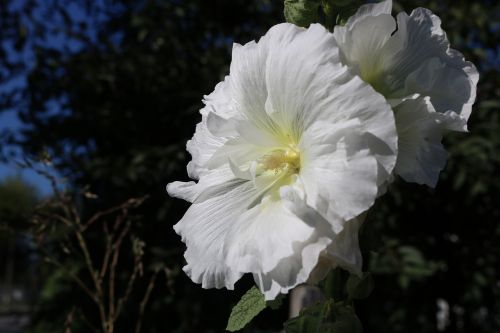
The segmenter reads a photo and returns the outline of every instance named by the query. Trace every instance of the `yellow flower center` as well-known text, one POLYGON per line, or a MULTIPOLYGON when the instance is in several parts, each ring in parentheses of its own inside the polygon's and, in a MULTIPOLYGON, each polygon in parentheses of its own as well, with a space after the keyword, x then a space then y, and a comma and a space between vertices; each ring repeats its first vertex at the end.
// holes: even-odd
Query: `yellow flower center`
POLYGON ((271 171, 277 174, 284 171, 288 173, 293 174, 300 172, 300 156, 299 152, 295 149, 291 148, 286 149, 279 149, 275 150, 270 153, 263 156, 259 161, 260 166, 266 171, 271 171))
POLYGON ((383 68, 377 64, 372 64, 372 66, 362 66, 360 69, 360 75, 363 80, 368 83, 378 92, 385 96, 389 91, 389 87, 386 82, 387 76, 384 72, 383 68))

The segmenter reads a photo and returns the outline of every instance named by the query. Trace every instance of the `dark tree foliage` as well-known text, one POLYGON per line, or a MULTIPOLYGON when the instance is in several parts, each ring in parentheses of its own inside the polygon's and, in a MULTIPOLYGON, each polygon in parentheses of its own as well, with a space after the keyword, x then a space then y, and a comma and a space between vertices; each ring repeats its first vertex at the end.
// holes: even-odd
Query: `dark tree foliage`
MULTIPOLYGON (((132 228, 146 242, 145 257, 149 271, 163 263, 173 274, 158 281, 144 320, 144 332, 223 332, 231 307, 251 284, 249 280, 242 281, 235 292, 200 289, 182 273, 184 246, 172 229, 188 205, 165 195, 165 185, 172 180, 187 179, 185 166, 189 158, 184 145, 193 134, 202 100, 228 72, 232 42, 244 43, 259 37, 273 25, 283 21, 282 1, 208 0, 149 0, 139 1, 117 0, 12 0, 0 2, 0 111, 15 110, 25 125, 22 135, 6 132, 0 134, 0 141, 23 148, 28 155, 49 154, 57 167, 75 188, 89 187, 99 198, 82 206, 82 214, 88 215, 129 198, 149 194, 150 198, 139 211, 143 219, 132 228)), ((363 243, 366 268, 374 272, 375 289, 371 297, 356 304, 366 332, 436 332, 437 300, 449 304, 449 322, 444 332, 494 332, 500 330, 500 249, 497 244, 500 236, 500 179, 496 176, 500 166, 499 72, 499 5, 490 0, 474 1, 431 0, 427 1, 400 1, 394 8, 409 11, 418 6, 428 7, 440 16, 454 48, 463 52, 481 71, 477 102, 469 124, 470 134, 449 136, 445 142, 450 152, 449 163, 436 189, 397 182, 377 204, 363 229, 363 243)), ((60 331, 72 302, 86 308, 88 300, 70 288, 58 271, 49 272, 32 330, 41 332, 60 331)), ((279 330, 287 315, 284 309, 280 312, 263 311, 250 330, 279 330)), ((138 309, 129 307, 117 332, 129 332, 128 320, 138 309)), ((96 258, 103 256, 97 243, 92 254, 96 258)), ((85 325, 76 325, 74 331, 86 332, 85 325)))
POLYGON ((38 198, 36 190, 19 178, 18 177, 8 178, 0 182, 0 268, 0 285, 5 288, 6 292, 0 302, 0 313, 5 309, 5 304, 14 310, 20 306, 14 307, 14 303, 23 303, 21 302, 15 302, 8 288, 25 285, 32 287, 33 279, 32 274, 35 268, 28 266, 35 264, 30 250, 30 239, 26 231, 29 227, 28 220, 36 205, 38 198))

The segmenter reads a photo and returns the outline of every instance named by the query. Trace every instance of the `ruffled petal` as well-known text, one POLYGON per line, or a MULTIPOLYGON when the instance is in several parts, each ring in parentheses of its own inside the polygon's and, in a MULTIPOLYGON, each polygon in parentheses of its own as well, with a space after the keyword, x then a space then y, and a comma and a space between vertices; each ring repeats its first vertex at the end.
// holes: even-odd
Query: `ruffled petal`
POLYGON ((269 148, 256 145, 241 137, 238 137, 227 140, 224 145, 220 147, 215 151, 207 162, 207 166, 211 168, 216 168, 229 163, 230 159, 235 165, 240 166, 251 161, 253 161, 261 156, 270 149, 269 148))
POLYGON ((458 51, 451 49, 445 33, 441 28, 439 18, 427 9, 419 8, 413 11, 409 17, 406 13, 399 13, 397 17, 397 29, 391 31, 395 21, 387 12, 370 10, 371 7, 362 6, 344 27, 340 26, 335 27, 334 35, 342 52, 342 61, 388 99, 402 99, 417 93, 422 96, 430 96, 436 112, 454 111, 467 120, 476 96, 476 87, 478 80, 478 72, 473 64, 464 60, 463 55, 458 51))
POLYGON ((320 237, 315 233, 308 241, 298 244, 294 244, 295 255, 283 258, 280 262, 273 270, 267 273, 254 273, 254 279, 260 289, 265 296, 265 300, 271 300, 281 293, 287 293, 296 286, 307 281, 311 273, 316 266, 318 262, 320 255, 332 241, 329 237, 320 237))
POLYGON ((332 138, 330 142, 327 141, 310 146, 308 151, 304 153, 304 160, 301 173, 308 198, 308 204, 315 208, 329 220, 334 216, 338 215, 345 220, 350 220, 370 208, 377 196, 378 191, 377 180, 377 161, 363 145, 359 142, 361 135, 359 128, 352 127, 339 138, 332 138))
POLYGON ((192 203, 194 201, 198 194, 196 183, 192 181, 186 182, 174 181, 176 182, 169 183, 166 188, 169 195, 173 197, 185 200, 192 203))
POLYGON ((423 96, 430 96, 433 105, 437 112, 443 113, 449 110, 456 112, 467 120, 476 96, 476 87, 479 76, 478 71, 472 63, 465 61, 463 55, 458 51, 451 49, 446 34, 442 29, 440 19, 429 10, 422 8, 417 8, 409 16, 404 13, 400 13, 397 18, 398 22, 398 29, 393 38, 406 39, 406 47, 393 58, 400 60, 394 65, 391 75, 405 77, 403 94, 419 93, 423 96))
POLYGON ((396 29, 396 23, 393 17, 389 14, 380 14, 376 16, 365 16, 354 21, 356 23, 348 23, 344 26, 337 26, 334 30, 334 35, 342 50, 342 61, 350 67, 353 72, 361 76, 364 80, 372 85, 378 92, 383 92, 385 89, 384 75, 381 75, 387 66, 388 59, 385 55, 386 51, 386 45, 392 34, 396 29))
POLYGON ((288 186, 282 193, 288 208, 305 222, 314 225, 314 230, 305 241, 293 243, 292 247, 293 251, 289 256, 283 257, 279 263, 271 271, 262 273, 254 273, 254 279, 268 301, 273 299, 280 293, 288 293, 289 290, 302 283, 317 283, 333 268, 339 266, 356 274, 360 275, 362 261, 358 241, 358 230, 365 217, 346 222, 339 221, 337 225, 340 229, 336 233, 330 224, 311 207, 307 206, 305 198, 300 195, 301 191, 288 186))
MULTIPOLYGON (((264 271, 254 271, 254 279, 267 300, 273 299, 280 293, 286 293, 299 284, 304 283, 310 279, 310 275, 318 264, 320 255, 332 241, 335 234, 329 223, 312 208, 307 205, 303 185, 300 178, 296 178, 294 184, 290 186, 285 186, 280 189, 280 195, 284 208, 288 214, 292 214, 292 220, 301 221, 307 227, 307 232, 300 234, 301 230, 296 230, 295 241, 283 245, 282 256, 275 259, 273 263, 272 268, 264 271)), ((286 229, 293 228, 285 225, 286 229)))
POLYGON ((276 129, 276 125, 272 123, 266 113, 264 107, 268 94, 265 79, 266 61, 269 51, 269 32, 261 38, 258 43, 252 41, 244 45, 233 44, 232 59, 230 71, 233 105, 239 116, 244 118, 249 121, 264 134, 272 133, 276 129))
MULTIPOLYGON (((271 28, 269 35, 269 45, 270 50, 266 64, 266 82, 268 89, 268 96, 265 106, 265 110, 270 119, 282 129, 286 129, 286 137, 282 137, 283 141, 293 140, 297 142, 305 128, 307 127, 317 110, 323 106, 332 86, 328 84, 330 80, 339 80, 339 76, 346 77, 346 71, 341 65, 338 58, 338 49, 333 35, 322 26, 318 24, 311 25, 309 29, 302 29, 290 24, 282 24, 271 28)), ((285 133, 278 133, 278 136, 285 136, 285 133)))
POLYGON ((204 97, 205 107, 199 111, 202 116, 202 120, 196 127, 195 133, 192 139, 187 142, 187 151, 191 154, 192 159, 188 164, 187 169, 189 177, 193 179, 199 179, 207 170, 206 164, 210 159, 214 152, 225 143, 226 138, 222 136, 213 134, 208 128, 208 120, 211 114, 215 114, 217 118, 222 118, 226 119, 234 116, 234 111, 231 105, 231 94, 229 80, 228 76, 224 81, 217 84, 213 92, 209 95, 204 97))
POLYGON ((251 183, 246 182, 229 183, 224 191, 199 202, 194 202, 187 211, 182 219, 174 226, 174 230, 180 235, 187 248, 184 257, 188 263, 183 269, 194 282, 201 283, 204 288, 222 288, 233 289, 235 283, 243 273, 226 264, 223 253, 224 242, 228 231, 235 220, 246 211, 248 205, 255 197, 256 193, 251 183))
POLYGON ((340 266, 341 267, 356 275, 360 276, 362 272, 362 264, 363 262, 358 237, 360 228, 366 217, 366 213, 359 216, 345 223, 343 229, 335 238, 329 246, 328 246, 324 255, 325 259, 331 263, 332 267, 340 266))
POLYGON ((381 95, 376 92, 359 78, 355 77, 331 92, 331 104, 322 112, 318 112, 317 120, 303 133, 300 144, 302 169, 301 173, 311 205, 329 217, 333 212, 346 220, 350 220, 371 207, 378 193, 378 186, 386 181, 395 164, 397 147, 397 137, 392 110, 381 95))
MULTIPOLYGON (((369 149, 371 153, 376 159, 379 166, 377 172, 377 185, 381 184, 385 181, 394 168, 397 149, 397 135, 394 120, 394 116, 390 106, 384 98, 358 77, 350 77, 349 79, 332 85, 328 91, 328 98, 325 98, 324 104, 313 110, 317 112, 311 111, 311 129, 303 133, 306 139, 310 134, 319 133, 313 128, 319 126, 343 126, 341 124, 347 121, 358 120, 359 124, 359 129, 363 138, 363 145, 369 149)), ((328 128, 324 129, 328 132, 328 128)))
POLYGON ((294 252, 293 244, 306 242, 314 231, 314 227, 307 224, 285 208, 282 201, 265 198, 262 202, 244 213, 235 221, 228 232, 225 245, 226 263, 230 266, 240 271, 255 273, 266 273, 274 269, 283 258, 291 256, 294 252))
POLYGON ((395 108, 395 112, 399 138, 399 152, 395 172, 407 181, 427 185, 431 187, 435 187, 438 180, 440 171, 443 169, 446 163, 447 153, 441 143, 442 136, 446 130, 460 130, 465 126, 466 120, 462 118, 454 112, 449 112, 444 114, 436 112, 428 97, 411 100, 406 100, 395 108))
POLYGON ((392 0, 387 0, 379 2, 370 4, 362 5, 355 14, 350 17, 344 26, 350 27, 356 25, 360 21, 367 17, 377 16, 385 14, 391 14, 392 8, 392 0))
POLYGON ((190 182, 178 182, 180 181, 173 182, 167 185, 167 192, 170 196, 182 199, 191 202, 199 202, 209 196, 218 195, 218 193, 222 192, 229 187, 229 185, 240 180, 235 178, 233 173, 228 164, 212 170, 206 174, 196 183, 192 181, 190 182))

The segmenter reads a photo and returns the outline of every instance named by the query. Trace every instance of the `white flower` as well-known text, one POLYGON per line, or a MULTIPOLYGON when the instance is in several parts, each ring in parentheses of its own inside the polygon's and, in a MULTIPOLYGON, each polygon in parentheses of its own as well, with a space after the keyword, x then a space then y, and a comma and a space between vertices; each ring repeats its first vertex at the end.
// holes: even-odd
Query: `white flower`
POLYGON ((396 20, 391 16, 392 0, 387 0, 380 3, 364 5, 347 22, 345 26, 336 26, 334 32, 335 37, 341 51, 341 60, 389 100, 394 109, 399 139, 399 155, 395 172, 407 180, 434 187, 446 161, 446 152, 440 143, 443 132, 447 130, 467 131, 467 123, 476 95, 476 86, 478 79, 478 72, 472 63, 465 61, 462 54, 450 48, 445 32, 440 27, 440 19, 429 10, 421 8, 415 9, 409 16, 405 13, 399 13, 396 20), (408 123, 418 118, 419 124, 408 123))
POLYGON ((192 156, 187 173, 199 182, 174 182, 167 186, 168 194, 193 202, 186 214, 174 228, 187 245, 185 271, 193 281, 207 288, 215 287, 233 289, 235 282, 245 273, 251 273, 267 299, 273 299, 279 293, 285 293, 298 284, 322 275, 324 265, 318 265, 319 258, 328 268, 339 265, 356 273, 360 272, 361 259, 356 235, 362 219, 356 219, 372 205, 377 195, 379 185, 384 183, 395 165, 397 140, 393 113, 384 98, 340 63, 334 36, 318 24, 306 30, 290 24, 281 24, 273 27, 257 42, 234 46, 230 73, 204 101, 206 106, 201 110, 202 120, 187 147, 192 156))

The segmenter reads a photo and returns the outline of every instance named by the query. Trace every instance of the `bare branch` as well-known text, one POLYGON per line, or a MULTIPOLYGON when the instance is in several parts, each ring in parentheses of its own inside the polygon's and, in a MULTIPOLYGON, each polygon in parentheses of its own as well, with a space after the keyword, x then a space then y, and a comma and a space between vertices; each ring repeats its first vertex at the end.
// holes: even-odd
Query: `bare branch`
POLYGON ((124 305, 127 301, 132 291, 135 280, 138 275, 142 276, 143 272, 142 261, 143 252, 142 247, 144 246, 143 242, 142 242, 137 239, 132 239, 133 246, 139 248, 133 251, 135 252, 134 259, 134 268, 131 276, 129 279, 126 290, 123 296, 119 300, 117 304, 117 308, 115 316, 115 320, 117 319, 124 305))
POLYGON ((74 307, 68 314, 66 318, 65 325, 65 333, 72 333, 71 327, 72 325, 75 309, 74 307))
POLYGON ((52 256, 44 249, 41 250, 44 252, 45 257, 45 261, 51 264, 52 264, 62 270, 81 288, 94 302, 98 303, 99 301, 98 297, 91 291, 79 277, 72 272, 65 268, 56 258, 52 256))
POLYGON ((113 255, 110 269, 109 278, 109 316, 108 321, 109 325, 113 325, 116 318, 115 309, 116 304, 115 303, 115 292, 116 270, 122 242, 124 238, 128 233, 130 229, 130 223, 127 223, 118 237, 116 241, 113 245, 113 255))
POLYGON ((135 208, 141 205, 149 196, 145 196, 137 198, 131 198, 119 205, 108 209, 103 211, 98 212, 91 217, 83 226, 82 232, 84 231, 93 224, 97 221, 106 216, 117 212, 132 208, 135 208))
MULTIPOLYGON (((102 333, 113 333, 115 323, 132 293, 136 282, 143 273, 142 261, 144 244, 131 235, 134 265, 123 294, 117 292, 117 282, 118 262, 125 238, 131 234, 131 221, 129 217, 129 210, 140 206, 148 197, 131 198, 114 207, 96 213, 85 221, 81 221, 81 214, 78 209, 73 196, 58 187, 60 180, 49 172, 36 166, 26 158, 21 166, 33 170, 50 181, 54 194, 52 198, 45 200, 37 206, 32 219, 33 227, 33 234, 40 250, 46 257, 48 262, 62 270, 68 277, 94 301, 99 311, 102 333), (97 266, 94 262, 89 247, 86 231, 97 222, 101 222, 105 239, 105 250, 102 262, 97 266), (90 275, 92 282, 86 284, 78 274, 67 269, 62 261, 58 260, 59 255, 81 258, 85 265, 85 269, 90 275), (56 255, 51 254, 45 246, 47 242, 56 255), (104 219, 110 216, 115 216, 112 224, 104 219), (107 285, 103 282, 105 278, 109 279, 107 285)), ((135 330, 140 331, 144 309, 148 301, 156 279, 158 272, 154 272, 140 306, 140 314, 135 330)), ((65 325, 65 333, 71 333, 71 325, 75 318, 73 309, 68 315, 65 325)), ((82 193, 84 198, 91 199, 98 198, 85 187, 82 193)), ((80 318, 96 333, 98 329, 92 326, 82 312, 80 318)))
POLYGON ((145 309, 150 297, 152 291, 154 287, 158 273, 158 271, 157 270, 152 276, 149 282, 147 289, 143 298, 140 304, 138 317, 136 326, 135 331, 135 333, 140 333, 145 309))

